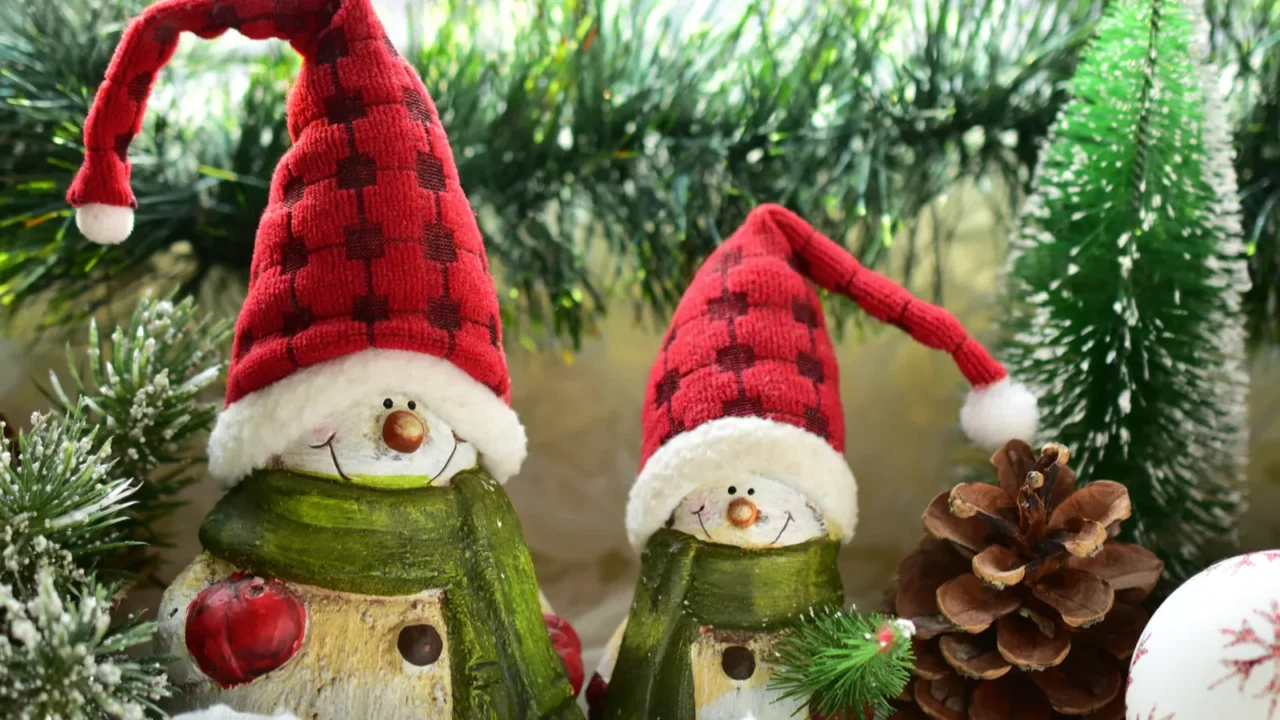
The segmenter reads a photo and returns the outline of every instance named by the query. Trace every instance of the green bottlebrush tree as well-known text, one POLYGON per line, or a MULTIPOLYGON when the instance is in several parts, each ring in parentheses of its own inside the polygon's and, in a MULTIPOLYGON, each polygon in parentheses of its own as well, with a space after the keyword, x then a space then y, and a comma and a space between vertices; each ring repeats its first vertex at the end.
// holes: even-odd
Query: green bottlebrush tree
POLYGON ((1244 502, 1238 489, 1245 452, 1242 293, 1248 289, 1234 175, 1223 110, 1205 66, 1207 30, 1200 7, 1175 0, 1113 0, 1069 88, 1073 96, 1054 125, 1007 264, 1008 340, 1003 353, 1012 373, 1035 386, 1041 399, 1043 436, 1077 449, 1073 456, 1080 476, 1118 480, 1128 486, 1134 514, 1124 533, 1161 555, 1172 578, 1185 579, 1208 562, 1220 542, 1232 542, 1244 502))
POLYGON ((1213 30, 1211 48, 1215 58, 1229 71, 1232 80, 1229 104, 1235 120, 1234 138, 1237 149, 1235 165, 1239 185, 1243 227, 1252 285, 1245 299, 1251 339, 1257 343, 1273 344, 1280 340, 1280 161, 1280 64, 1280 53, 1276 52, 1276 43, 1280 36, 1280 0, 1206 0, 1205 4, 1213 30))
MULTIPOLYGON (((879 265, 895 232, 961 175, 975 174, 1017 185, 1034 160, 1034 149, 1063 97, 1054 84, 1067 76, 1102 0, 914 0, 910 2, 786 3, 762 0, 702 20, 659 0, 544 0, 498 18, 478 3, 430 3, 432 18, 411 18, 407 55, 433 93, 499 275, 506 326, 522 341, 553 335, 577 342, 616 299, 663 313, 674 305, 703 256, 760 201, 792 205, 832 237, 844 238, 865 265, 879 265)), ((208 288, 243 286, 271 172, 287 146, 283 98, 297 71, 291 51, 231 55, 198 43, 168 66, 131 154, 138 207, 134 234, 126 245, 101 249, 82 239, 62 198, 81 159, 81 126, 122 26, 148 0, 73 0, 45 3, 0 1, 0 236, 0 304, 19 309, 39 297, 50 325, 77 321, 133 282, 174 284, 185 294, 208 288), (173 100, 184 95, 202 98, 198 113, 173 100)), ((939 248, 905 233, 923 264, 939 248)))
POLYGON ((901 693, 910 679, 914 659, 910 639, 915 630, 910 622, 876 614, 864 616, 852 610, 816 616, 797 628, 794 633, 782 637, 776 646, 777 669, 770 683, 783 692, 783 698, 804 699, 812 712, 829 719, 872 717, 873 713, 892 711, 888 701, 901 693))
POLYGON ((67 414, 78 409, 100 426, 96 438, 112 447, 118 475, 139 481, 121 533, 139 544, 110 564, 136 573, 146 571, 154 558, 144 548, 166 544, 155 528, 157 521, 177 507, 176 494, 200 477, 191 473, 203 459, 203 441, 214 422, 217 406, 201 393, 217 380, 223 364, 222 352, 230 335, 230 323, 210 320, 197 311, 191 298, 176 302, 145 295, 127 324, 113 329, 108 342, 103 343, 94 319, 89 324, 84 371, 78 371, 74 346, 67 346, 68 372, 74 394, 69 394, 53 371, 45 395, 57 409, 67 414))
POLYGON ((94 574, 100 557, 123 544, 116 528, 123 520, 135 486, 115 470, 110 442, 104 442, 80 405, 61 415, 37 415, 15 444, 0 448, 0 643, 0 705, 6 718, 36 719, 140 718, 169 692, 161 660, 138 657, 129 651, 143 648, 152 636, 153 626, 133 618, 113 628, 111 622, 112 599, 121 586, 119 581, 103 582, 94 574))

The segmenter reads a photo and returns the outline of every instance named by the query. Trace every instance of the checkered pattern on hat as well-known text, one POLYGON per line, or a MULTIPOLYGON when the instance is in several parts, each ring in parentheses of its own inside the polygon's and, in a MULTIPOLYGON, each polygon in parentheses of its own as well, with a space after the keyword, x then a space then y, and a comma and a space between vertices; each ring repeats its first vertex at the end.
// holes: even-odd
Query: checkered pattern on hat
POLYGON ((717 419, 743 416, 763 418, 799 427, 825 440, 836 452, 844 452, 845 434, 835 357, 814 283, 827 290, 851 297, 871 316, 907 331, 919 343, 951 354, 965 378, 976 387, 986 387, 1006 377, 1005 371, 948 311, 917 299, 883 275, 863 267, 853 256, 794 214, 778 205, 761 205, 704 263, 679 303, 650 376, 642 413, 643 433, 641 466, 672 437, 717 419))
POLYGON ((85 126, 86 160, 67 197, 72 204, 137 205, 129 186, 128 144, 139 131, 155 75, 173 55, 181 31, 211 39, 233 28, 250 39, 283 38, 305 58, 288 104, 288 125, 293 141, 273 175, 268 204, 259 227, 246 302, 238 319, 226 399, 228 405, 303 368, 370 348, 395 349, 429 354, 452 362, 505 401, 509 401, 510 385, 502 346, 496 293, 476 219, 460 185, 452 153, 432 99, 410 65, 396 53, 369 0, 163 0, 144 11, 125 32, 85 126))

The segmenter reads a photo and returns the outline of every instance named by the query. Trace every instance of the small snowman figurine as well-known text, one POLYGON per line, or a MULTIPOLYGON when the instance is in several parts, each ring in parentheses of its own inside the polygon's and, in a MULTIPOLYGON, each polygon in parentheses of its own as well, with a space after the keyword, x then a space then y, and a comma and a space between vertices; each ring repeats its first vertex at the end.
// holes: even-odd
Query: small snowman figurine
POLYGON ((238 320, 225 404, 209 443, 209 472, 232 487, 199 529, 204 552, 168 587, 159 613, 161 650, 174 658, 170 671, 186 709, 223 705, 236 712, 267 714, 280 710, 311 720, 581 718, 565 665, 582 677, 574 632, 542 603, 520 525, 502 484, 518 472, 527 450, 524 430, 512 409, 497 298, 483 243, 433 101, 410 65, 396 54, 369 0, 163 0, 144 11, 126 30, 87 120, 85 163, 68 195, 83 233, 98 243, 122 242, 134 225, 126 149, 141 125, 151 85, 185 30, 209 39, 233 28, 252 39, 283 38, 303 56, 302 72, 287 105, 292 145, 277 167, 258 232, 246 300, 238 320))
POLYGON ((678 305, 650 378, 643 407, 642 467, 629 496, 626 521, 631 544, 643 552, 640 576, 629 615, 613 637, 586 693, 592 717, 614 720, 785 720, 809 711, 802 699, 785 699, 771 684, 774 642, 806 617, 839 608, 845 599, 836 563, 840 545, 853 537, 857 516, 855 480, 844 458, 844 420, 838 388, 838 370, 817 293, 804 275, 825 289, 851 297, 872 316, 905 329, 920 343, 949 352, 972 387, 961 421, 971 438, 989 446, 1034 435, 1037 417, 1035 400, 945 311, 916 299, 885 277, 861 267, 850 254, 781 206, 763 205, 707 259, 678 305))

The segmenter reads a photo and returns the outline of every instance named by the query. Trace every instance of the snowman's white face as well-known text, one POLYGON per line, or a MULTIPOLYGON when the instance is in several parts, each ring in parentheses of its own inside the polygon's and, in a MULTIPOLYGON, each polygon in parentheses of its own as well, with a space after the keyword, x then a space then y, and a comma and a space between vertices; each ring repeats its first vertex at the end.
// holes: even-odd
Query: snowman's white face
POLYGON ((439 417, 410 398, 402 395, 384 395, 358 403, 316 424, 272 461, 272 467, 362 485, 386 488, 404 488, 447 485, 456 472, 477 466, 478 455, 474 446, 456 436, 451 427, 439 417))
POLYGON ((805 495, 784 483, 761 477, 750 477, 735 485, 703 485, 686 495, 672 515, 669 527, 707 541, 747 548, 762 548, 792 545, 827 536, 829 532, 826 521, 805 495))

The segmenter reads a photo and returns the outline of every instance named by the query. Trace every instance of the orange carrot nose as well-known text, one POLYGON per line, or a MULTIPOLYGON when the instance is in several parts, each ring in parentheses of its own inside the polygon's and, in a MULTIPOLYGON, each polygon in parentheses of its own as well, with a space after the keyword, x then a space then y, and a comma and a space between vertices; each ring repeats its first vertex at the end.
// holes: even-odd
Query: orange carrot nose
POLYGON ((759 511, 756 505, 751 501, 745 498, 737 498, 729 504, 726 514, 730 523, 741 529, 745 529, 752 526, 757 520, 759 515, 759 511))
POLYGON ((384 422, 382 433, 383 440, 387 446, 396 451, 407 454, 415 452, 422 446, 426 433, 425 425, 416 415, 407 411, 400 410, 390 414, 384 422))

